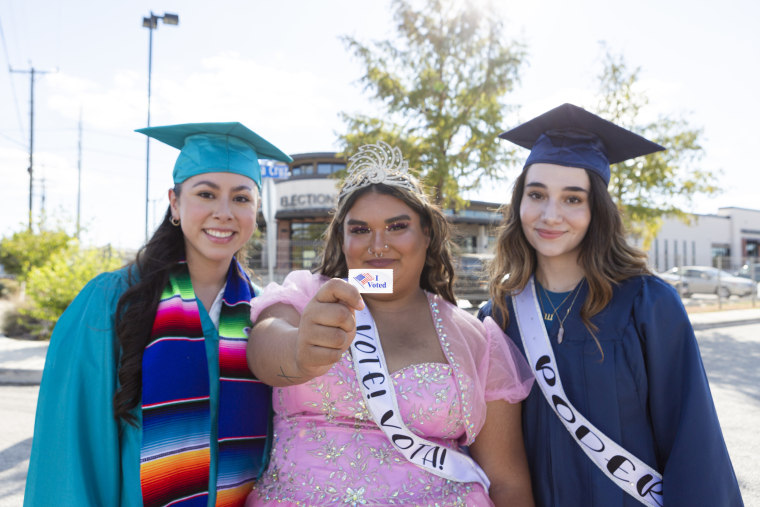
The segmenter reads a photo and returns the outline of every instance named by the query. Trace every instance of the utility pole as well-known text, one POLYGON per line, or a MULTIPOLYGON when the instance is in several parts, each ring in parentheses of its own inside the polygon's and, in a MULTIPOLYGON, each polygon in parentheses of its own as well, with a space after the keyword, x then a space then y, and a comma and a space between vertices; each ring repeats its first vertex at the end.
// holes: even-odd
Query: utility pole
POLYGON ((29 219, 28 228, 30 232, 32 229, 33 205, 33 172, 34 166, 33 162, 34 144, 34 98, 35 74, 45 74, 50 72, 37 70, 32 66, 29 70, 21 70, 9 68, 9 71, 13 73, 24 73, 30 75, 30 128, 29 151, 29 165, 28 169, 29 175, 29 219))

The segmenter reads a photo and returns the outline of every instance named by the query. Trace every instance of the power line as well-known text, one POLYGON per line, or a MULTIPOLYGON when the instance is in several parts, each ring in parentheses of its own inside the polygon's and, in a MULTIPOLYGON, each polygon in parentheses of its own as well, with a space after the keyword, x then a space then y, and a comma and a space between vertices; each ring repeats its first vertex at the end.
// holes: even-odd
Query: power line
MULTIPOLYGON (((2 21, 0 18, 0 39, 2 43, 6 59, 9 76, 10 85, 13 97, 13 102, 16 110, 20 133, 23 135, 24 130, 21 115, 20 108, 15 88, 14 82, 10 74, 13 72, 11 67, 8 49, 2 25, 2 21)), ((25 145, 27 144, 26 139, 24 139, 25 145)))
POLYGON ((0 136, 13 143, 23 147, 25 148, 27 147, 27 143, 23 141, 18 141, 18 140, 6 135, 1 132, 0 131, 0 136))

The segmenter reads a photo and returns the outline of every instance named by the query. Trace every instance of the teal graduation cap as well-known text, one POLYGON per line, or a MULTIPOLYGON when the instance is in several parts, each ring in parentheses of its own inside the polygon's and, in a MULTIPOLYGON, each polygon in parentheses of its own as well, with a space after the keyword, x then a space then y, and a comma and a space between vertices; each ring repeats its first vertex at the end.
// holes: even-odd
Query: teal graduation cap
POLYGON ((287 163, 292 162, 292 158, 254 132, 238 122, 216 122, 212 123, 191 123, 143 128, 135 130, 180 150, 173 172, 173 182, 178 184, 195 175, 213 172, 229 172, 249 177, 261 188, 261 173, 258 159, 270 159, 282 161, 287 163))

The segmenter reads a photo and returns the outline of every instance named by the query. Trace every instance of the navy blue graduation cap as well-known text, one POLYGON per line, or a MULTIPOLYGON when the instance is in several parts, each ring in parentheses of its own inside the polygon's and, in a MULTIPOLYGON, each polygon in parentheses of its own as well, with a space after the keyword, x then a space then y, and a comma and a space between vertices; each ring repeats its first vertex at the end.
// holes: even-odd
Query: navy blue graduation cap
POLYGON ((601 176, 607 184, 610 179, 610 165, 619 162, 666 149, 660 145, 572 104, 566 103, 499 135, 499 137, 531 150, 524 167, 537 163, 547 163, 587 169, 601 176))

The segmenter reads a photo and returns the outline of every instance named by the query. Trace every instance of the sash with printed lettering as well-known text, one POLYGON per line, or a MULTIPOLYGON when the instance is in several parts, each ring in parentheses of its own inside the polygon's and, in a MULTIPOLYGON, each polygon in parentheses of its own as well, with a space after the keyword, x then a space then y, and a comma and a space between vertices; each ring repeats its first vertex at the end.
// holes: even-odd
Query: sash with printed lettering
POLYGON ((513 305, 525 352, 528 362, 534 371, 537 383, 549 404, 575 441, 598 468, 614 483, 642 504, 658 507, 663 505, 663 484, 661 474, 636 457, 604 434, 575 409, 564 392, 553 352, 536 295, 534 280, 532 276, 525 288, 518 294, 512 296, 513 305))
POLYGON ((374 321, 365 305, 365 309, 357 312, 357 333, 351 345, 351 352, 358 383, 365 402, 374 421, 385 434, 396 449, 410 462, 438 476, 457 482, 478 482, 488 491, 490 483, 486 475, 476 462, 462 452, 442 446, 427 440, 411 432, 402 420, 394 390, 386 364, 382 348, 374 321))

